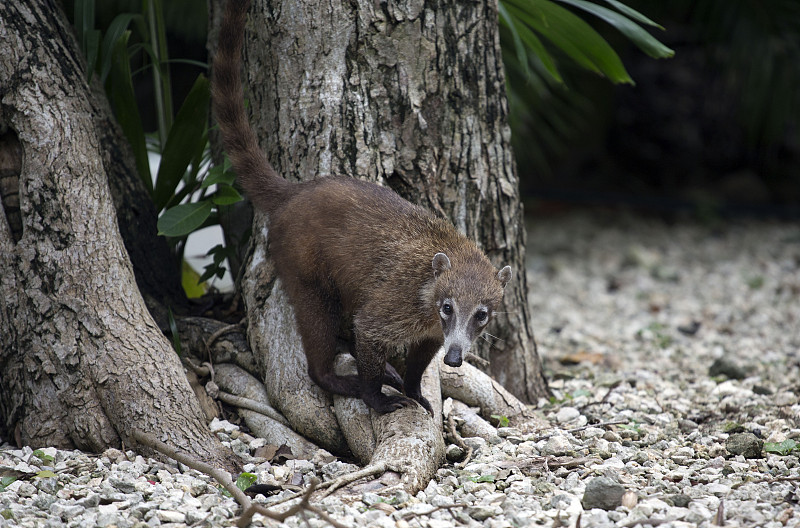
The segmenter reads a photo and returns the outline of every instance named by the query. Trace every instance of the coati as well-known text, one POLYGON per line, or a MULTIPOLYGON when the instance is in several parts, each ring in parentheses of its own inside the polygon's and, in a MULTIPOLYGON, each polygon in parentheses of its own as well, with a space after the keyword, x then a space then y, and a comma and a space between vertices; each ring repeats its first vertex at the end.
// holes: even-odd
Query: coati
POLYGON ((245 111, 240 74, 242 46, 249 0, 228 0, 219 36, 219 46, 213 66, 213 107, 227 152, 241 184, 251 201, 268 215, 271 255, 295 312, 297 326, 307 358, 309 375, 316 384, 332 393, 359 398, 381 414, 418 402, 432 414, 431 404, 421 395, 420 382, 424 371, 442 345, 446 349, 445 364, 460 367, 464 355, 489 322, 513 273, 508 265, 498 271, 472 241, 457 232, 452 225, 379 185, 349 178, 327 177, 301 183, 291 183, 279 176, 259 148, 245 111), (337 335, 342 313, 352 320, 358 376, 338 376, 333 372, 337 335), (386 363, 388 349, 404 344, 408 352, 404 379, 386 363), (406 395, 384 395, 381 390, 384 383, 395 387, 406 395))

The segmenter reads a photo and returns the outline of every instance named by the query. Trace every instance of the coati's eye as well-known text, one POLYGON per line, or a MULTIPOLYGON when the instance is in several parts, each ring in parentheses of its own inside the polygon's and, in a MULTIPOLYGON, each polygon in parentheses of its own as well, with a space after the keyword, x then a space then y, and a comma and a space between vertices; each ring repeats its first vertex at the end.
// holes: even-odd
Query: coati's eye
POLYGON ((475 318, 478 322, 482 323, 486 321, 488 316, 488 314, 486 310, 480 310, 475 313, 475 318))
POLYGON ((453 311, 452 306, 452 305, 448 303, 444 303, 442 306, 441 310, 444 315, 451 315, 453 311))

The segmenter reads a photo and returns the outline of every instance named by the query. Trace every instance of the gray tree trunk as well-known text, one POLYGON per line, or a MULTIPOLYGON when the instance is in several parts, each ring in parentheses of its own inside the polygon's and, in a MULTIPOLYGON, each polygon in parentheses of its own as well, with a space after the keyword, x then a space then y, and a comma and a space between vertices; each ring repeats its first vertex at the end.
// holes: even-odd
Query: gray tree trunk
POLYGON ((107 164, 114 156, 106 153, 109 116, 107 102, 99 100, 86 81, 85 66, 59 6, 53 0, 6 0, 0 4, 0 128, 6 148, 0 156, 3 188, 0 229, 0 436, 29 445, 94 450, 133 445, 132 431, 151 432, 164 441, 221 467, 234 468, 236 459, 210 433, 178 359, 150 316, 136 285, 130 260, 122 243, 109 190, 107 164), (14 152, 21 154, 21 163, 14 163, 14 152))
MULTIPOLYGON (((524 224, 509 136, 504 79, 497 30, 496 2, 426 2, 419 0, 376 2, 361 0, 353 2, 282 1, 254 0, 245 45, 245 68, 253 125, 271 162, 288 180, 301 180, 337 174, 378 182, 452 220, 458 229, 477 242, 496 266, 511 265, 516 274, 505 295, 505 305, 489 332, 499 338, 491 346, 481 343, 481 355, 491 359, 490 373, 516 396, 532 403, 547 392, 530 324, 524 263, 524 224)), ((265 218, 257 217, 254 227, 255 247, 245 275, 244 297, 248 307, 251 342, 263 358, 301 347, 294 332, 280 327, 275 321, 286 321, 279 302, 264 306, 275 284, 262 264, 268 255, 265 218)), ((269 378, 276 364, 267 361, 261 366, 269 378)))

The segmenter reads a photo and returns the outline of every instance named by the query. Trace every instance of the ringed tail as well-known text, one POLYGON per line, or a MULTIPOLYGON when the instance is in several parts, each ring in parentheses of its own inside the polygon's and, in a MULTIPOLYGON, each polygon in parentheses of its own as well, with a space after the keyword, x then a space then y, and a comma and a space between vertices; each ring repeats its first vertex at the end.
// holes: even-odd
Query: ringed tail
POLYGON ((227 0, 220 29, 217 53, 213 61, 212 84, 212 103, 213 111, 222 134, 223 146, 231 161, 240 183, 252 202, 269 213, 275 204, 280 203, 285 190, 291 185, 276 172, 259 146, 255 134, 250 126, 245 108, 241 74, 242 63, 241 59, 247 14, 251 0, 227 0))

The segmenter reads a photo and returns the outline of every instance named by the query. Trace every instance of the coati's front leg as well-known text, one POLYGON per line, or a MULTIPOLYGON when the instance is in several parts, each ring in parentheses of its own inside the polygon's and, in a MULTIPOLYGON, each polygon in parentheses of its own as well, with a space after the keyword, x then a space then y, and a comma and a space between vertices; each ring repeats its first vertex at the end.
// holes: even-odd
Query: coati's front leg
POLYGON ((356 359, 358 371, 361 398, 368 406, 383 414, 414 404, 414 400, 402 395, 386 395, 381 392, 383 384, 387 379, 386 367, 387 351, 385 345, 368 340, 363 334, 356 332, 356 359))
POLYGON ((425 370, 442 345, 441 341, 433 339, 429 339, 409 346, 406 364, 406 371, 404 381, 404 391, 407 396, 417 401, 432 415, 434 414, 432 407, 426 398, 421 395, 421 379, 425 370))

